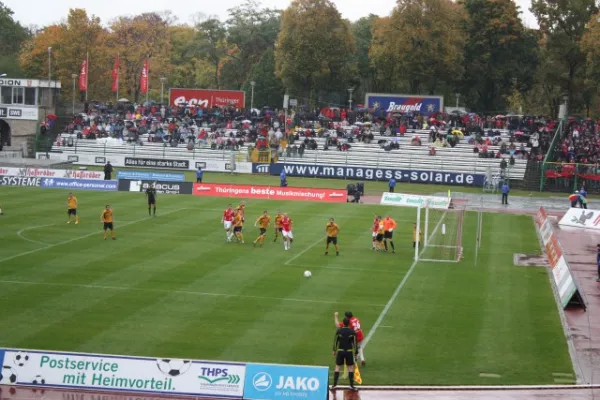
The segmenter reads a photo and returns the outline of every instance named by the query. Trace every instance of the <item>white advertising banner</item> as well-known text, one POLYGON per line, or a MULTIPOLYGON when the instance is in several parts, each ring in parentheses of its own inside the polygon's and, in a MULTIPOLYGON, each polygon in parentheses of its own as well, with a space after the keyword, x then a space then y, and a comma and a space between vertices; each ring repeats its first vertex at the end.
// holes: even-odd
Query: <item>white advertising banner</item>
POLYGON ((39 118, 39 111, 37 107, 30 107, 8 106, 0 106, 0 118, 11 119, 28 120, 37 121, 39 118))
POLYGON ((541 237, 550 266, 552 274, 559 296, 563 308, 567 306, 571 300, 575 295, 579 296, 579 301, 583 304, 583 300, 580 295, 575 281, 563 253, 563 250, 554 232, 554 228, 552 227, 552 223, 548 217, 545 210, 542 206, 537 213, 535 218, 535 222, 541 237))
POLYGON ((430 208, 437 209, 448 209, 452 200, 447 197, 416 195, 397 193, 383 192, 380 202, 381 205, 387 205, 411 207, 424 207, 427 203, 430 208))
POLYGON ((102 171, 90 171, 57 169, 35 168, 27 168, 5 167, 0 167, 0 175, 8 176, 23 177, 54 178, 84 179, 93 180, 100 180, 104 179, 104 175, 102 171))
POLYGON ((559 226, 565 226, 588 229, 596 230, 600 230, 600 211, 598 210, 585 209, 575 208, 570 208, 565 214, 559 222, 559 226))
POLYGON ((244 390, 246 364, 173 359, 159 359, 136 357, 43 351, 0 349, 1 384, 40 386, 93 390, 143 392, 170 395, 183 395, 242 398, 244 390))
MULTIPOLYGON (((36 158, 41 159, 71 162, 76 165, 104 165, 108 160, 114 167, 130 167, 143 168, 162 169, 159 167, 150 167, 153 165, 159 165, 155 161, 164 161, 165 165, 169 166, 172 164, 184 165, 184 169, 195 171, 200 168, 208 172, 232 172, 246 174, 252 174, 252 163, 248 162, 233 162, 222 160, 180 159, 158 159, 146 157, 135 157, 115 155, 97 156, 98 155, 80 153, 76 154, 60 153, 53 153, 37 152, 36 158)), ((176 169, 174 168, 165 168, 168 169, 176 169)), ((180 170, 181 168, 175 168, 180 170)))

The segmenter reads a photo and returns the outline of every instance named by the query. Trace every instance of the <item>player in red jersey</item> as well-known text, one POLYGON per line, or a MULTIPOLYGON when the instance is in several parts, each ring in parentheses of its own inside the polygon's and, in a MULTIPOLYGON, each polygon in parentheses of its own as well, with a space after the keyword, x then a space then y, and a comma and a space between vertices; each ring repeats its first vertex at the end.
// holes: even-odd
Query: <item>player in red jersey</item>
MULTIPOLYGON (((361 326, 360 320, 353 316, 352 312, 348 311, 345 313, 345 317, 349 319, 350 322, 349 327, 354 330, 356 334, 358 354, 358 358, 360 358, 361 364, 363 367, 366 363, 363 352, 362 343, 364 339, 364 335, 361 326)), ((341 327, 344 325, 338 319, 338 312, 334 312, 334 319, 336 327, 341 327)))
POLYGON ((229 204, 227 209, 224 211, 221 223, 223 223, 226 234, 226 239, 229 243, 230 242, 233 236, 233 232, 232 225, 234 217, 234 211, 231 204, 229 204))
POLYGON ((291 245, 293 241, 293 235, 292 230, 293 222, 291 218, 289 217, 287 213, 284 213, 281 221, 283 241, 285 250, 291 249, 291 245))
POLYGON ((376 216, 373 222, 372 231, 372 250, 376 250, 377 239, 377 236, 379 228, 379 224, 381 220, 381 216, 376 216))

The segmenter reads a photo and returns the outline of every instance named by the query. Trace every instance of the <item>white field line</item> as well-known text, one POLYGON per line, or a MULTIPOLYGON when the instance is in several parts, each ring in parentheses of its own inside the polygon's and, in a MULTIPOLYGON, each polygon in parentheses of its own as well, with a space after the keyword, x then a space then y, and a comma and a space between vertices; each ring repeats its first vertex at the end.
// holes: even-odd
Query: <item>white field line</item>
POLYGON ((56 224, 46 224, 48 225, 33 226, 24 228, 20 230, 16 233, 17 236, 22 239, 29 242, 42 245, 45 246, 51 246, 50 244, 43 242, 30 239, 24 236, 23 233, 27 231, 39 228, 52 226, 56 224))
MULTIPOLYGON (((50 245, 36 249, 28 251, 4 258, 0 259, 0 263, 8 261, 27 255, 36 253, 40 251, 71 243, 80 240, 96 235, 102 231, 96 231, 85 235, 50 245)), ((144 217, 144 218, 132 221, 124 224, 118 225, 118 228, 120 228, 140 222, 154 218, 152 217, 144 217)), ((185 208, 169 211, 160 215, 163 216, 168 215, 177 212, 182 211, 188 209, 185 208)))
MULTIPOLYGON (((375 333, 380 326, 387 313, 395 301, 399 294, 402 289, 405 285, 418 263, 418 259, 414 260, 403 279, 399 284, 387 303, 382 311, 378 317, 372 328, 367 335, 363 342, 362 348, 365 349, 368 344, 375 333)), ((431 235, 432 237, 438 229, 441 223, 444 218, 442 217, 435 227, 431 235)), ((421 253, 425 250, 426 246, 425 247, 421 252, 421 253)))
POLYGON ((376 272, 396 274, 398 273, 398 271, 392 270, 379 269, 363 268, 344 267, 338 266, 322 266, 314 265, 290 264, 286 264, 292 267, 296 267, 308 269, 314 268, 317 269, 332 269, 348 271, 371 272, 376 272))
POLYGON ((315 242, 287 261, 284 265, 289 265, 295 260, 304 254, 309 250, 318 244, 323 242, 324 237, 325 236, 321 237, 315 242))
MULTIPOLYGON (((183 294, 200 296, 240 298, 266 300, 289 301, 303 303, 334 304, 342 303, 340 300, 331 301, 325 300, 304 299, 284 297, 278 297, 260 296, 233 294, 206 292, 183 290, 155 289, 105 285, 85 284, 57 283, 11 280, 0 280, 0 284, 23 285, 53 286, 58 287, 80 288, 106 290, 125 291, 130 291, 173 294, 183 294)), ((383 304, 366 304, 366 305, 380 308, 383 304)))

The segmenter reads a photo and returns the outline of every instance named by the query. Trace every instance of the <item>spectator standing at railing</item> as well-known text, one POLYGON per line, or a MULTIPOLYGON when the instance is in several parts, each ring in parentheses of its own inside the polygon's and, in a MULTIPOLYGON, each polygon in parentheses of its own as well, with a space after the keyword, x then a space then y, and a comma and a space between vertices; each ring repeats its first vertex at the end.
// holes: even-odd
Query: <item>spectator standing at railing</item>
POLYGON ((203 171, 201 167, 198 167, 197 171, 196 172, 196 183, 202 183, 203 175, 203 171))
POLYGON ((107 162, 104 167, 104 180, 111 180, 111 176, 113 171, 113 168, 109 160, 107 162))

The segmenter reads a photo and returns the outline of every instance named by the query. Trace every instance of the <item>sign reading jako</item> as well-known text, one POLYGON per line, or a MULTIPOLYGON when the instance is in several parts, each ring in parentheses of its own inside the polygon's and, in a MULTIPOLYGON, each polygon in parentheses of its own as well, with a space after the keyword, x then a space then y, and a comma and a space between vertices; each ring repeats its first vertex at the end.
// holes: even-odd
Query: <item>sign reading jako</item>
POLYGON ((194 184, 193 193, 196 196, 229 197, 264 199, 289 200, 312 201, 338 203, 347 201, 347 194, 345 190, 331 189, 305 188, 300 188, 269 186, 239 185, 219 184, 194 184))

